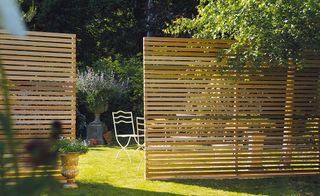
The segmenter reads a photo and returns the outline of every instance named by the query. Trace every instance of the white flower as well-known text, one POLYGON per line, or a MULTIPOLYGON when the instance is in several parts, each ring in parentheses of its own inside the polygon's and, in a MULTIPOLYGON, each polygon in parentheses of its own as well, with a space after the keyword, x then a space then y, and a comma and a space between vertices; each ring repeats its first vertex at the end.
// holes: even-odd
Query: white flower
POLYGON ((17 0, 0 0, 0 18, 1 26, 8 31, 8 32, 17 36, 24 36, 26 32, 25 24, 24 23, 21 16, 21 12, 18 8, 16 1, 17 0))

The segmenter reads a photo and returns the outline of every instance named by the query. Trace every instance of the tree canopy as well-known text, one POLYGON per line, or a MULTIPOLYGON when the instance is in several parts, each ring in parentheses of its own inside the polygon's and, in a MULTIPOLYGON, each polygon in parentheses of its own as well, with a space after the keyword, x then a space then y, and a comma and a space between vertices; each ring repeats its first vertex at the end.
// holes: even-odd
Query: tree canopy
POLYGON ((162 30, 166 26, 163 24, 179 16, 191 17, 196 11, 197 0, 153 0, 154 4, 154 16, 149 25, 147 20, 148 10, 148 0, 49 0, 24 0, 22 6, 26 13, 34 4, 36 8, 36 13, 32 20, 26 22, 30 30, 51 32, 72 33, 77 34, 77 67, 82 68, 90 66, 96 61, 102 58, 110 56, 114 57, 119 54, 125 57, 130 57, 142 52, 143 47, 142 42, 143 37, 147 35, 148 30, 152 31, 152 36, 163 36, 162 30))
POLYGON ((232 65, 240 68, 246 64, 257 66, 265 65, 278 66, 288 66, 288 60, 300 66, 304 65, 304 56, 306 52, 320 52, 320 0, 308 0, 304 1, 298 0, 264 0, 260 1, 252 0, 201 0, 197 7, 198 15, 193 18, 188 18, 182 17, 175 20, 164 32, 168 34, 175 35, 187 34, 199 38, 228 39, 237 40, 227 52, 235 54, 232 65))

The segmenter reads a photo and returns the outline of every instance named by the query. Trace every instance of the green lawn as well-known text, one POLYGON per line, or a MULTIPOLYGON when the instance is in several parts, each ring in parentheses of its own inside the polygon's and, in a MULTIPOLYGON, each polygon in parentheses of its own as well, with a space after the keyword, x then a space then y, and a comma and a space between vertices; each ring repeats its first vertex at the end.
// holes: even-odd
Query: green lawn
POLYGON ((282 177, 261 179, 221 180, 180 180, 154 181, 144 180, 143 175, 143 167, 138 171, 138 165, 143 152, 129 151, 134 161, 130 164, 124 152, 120 154, 120 158, 116 160, 115 155, 119 149, 118 147, 98 147, 96 148, 91 148, 88 153, 80 156, 80 173, 76 178, 79 188, 75 189, 63 190, 63 195, 92 195, 96 196, 103 195, 320 195, 320 176, 316 176, 282 177))

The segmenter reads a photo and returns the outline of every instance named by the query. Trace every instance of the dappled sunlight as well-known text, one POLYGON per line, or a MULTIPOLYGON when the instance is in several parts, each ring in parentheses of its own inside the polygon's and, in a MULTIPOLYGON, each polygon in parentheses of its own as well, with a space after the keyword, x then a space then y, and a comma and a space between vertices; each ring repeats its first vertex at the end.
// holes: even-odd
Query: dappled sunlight
POLYGON ((320 1, 315 0, 305 1, 236 1, 214 0, 153 1, 125 0, 121 1, 39 0, 0 0, 0 195, 121 195, 202 195, 206 196, 251 195, 295 195, 320 196, 320 65, 320 1))
POLYGON ((281 193, 290 194, 301 193, 302 190, 306 193, 315 194, 318 190, 317 185, 319 178, 315 177, 298 177, 296 182, 293 178, 246 179, 240 180, 233 179, 221 180, 172 180, 158 181, 144 180, 144 165, 138 170, 138 166, 144 151, 137 151, 131 147, 128 151, 132 159, 132 164, 128 159, 126 154, 122 152, 117 160, 114 158, 120 147, 97 147, 91 149, 88 154, 80 156, 80 173, 76 179, 79 186, 79 190, 66 190, 68 194, 84 193, 89 194, 106 194, 110 193, 115 194, 128 193, 129 190, 131 195, 152 195, 156 194, 159 195, 163 194, 168 195, 172 194, 183 195, 262 195, 276 195, 281 193))

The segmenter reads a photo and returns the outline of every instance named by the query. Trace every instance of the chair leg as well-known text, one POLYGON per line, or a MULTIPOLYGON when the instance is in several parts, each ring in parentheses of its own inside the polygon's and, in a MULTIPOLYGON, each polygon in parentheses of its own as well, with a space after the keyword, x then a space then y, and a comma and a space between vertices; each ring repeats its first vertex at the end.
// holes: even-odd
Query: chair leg
MULTIPOLYGON (((142 156, 140 153, 140 159, 139 164, 137 170, 138 168, 138 172, 140 170, 142 163, 144 159, 144 155, 142 154, 142 156)), ((144 146, 145 145, 140 145, 139 148, 143 150, 143 152, 144 154, 144 149, 145 151, 144 146)))
POLYGON ((126 153, 130 162, 131 163, 132 163, 131 158, 127 150, 125 148, 124 150, 126 153))
POLYGON ((122 147, 117 153, 115 157, 115 159, 118 159, 118 157, 120 153, 123 149, 122 147))
POLYGON ((137 169, 140 170, 143 160, 143 155, 140 159, 140 161, 137 169))
POLYGON ((136 150, 135 148, 135 152, 140 152, 138 151, 142 149, 143 151, 143 145, 139 144, 138 143, 136 150))
POLYGON ((127 142, 126 145, 123 146, 117 139, 119 145, 120 145, 121 148, 116 155, 115 159, 118 159, 120 152, 123 151, 126 153, 131 164, 131 161, 132 163, 131 158, 127 150, 128 149, 126 149, 130 142, 131 138, 132 137, 129 137, 127 142))

